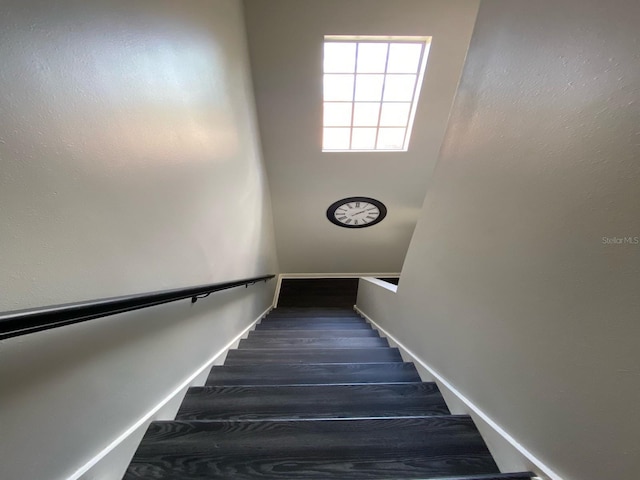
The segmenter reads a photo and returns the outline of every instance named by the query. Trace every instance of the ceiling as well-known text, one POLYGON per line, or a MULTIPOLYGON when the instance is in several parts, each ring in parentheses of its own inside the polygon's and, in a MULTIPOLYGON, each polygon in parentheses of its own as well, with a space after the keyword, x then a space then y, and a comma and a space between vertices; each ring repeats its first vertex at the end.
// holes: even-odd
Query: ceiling
POLYGON ((434 168, 469 43, 478 7, 478 0, 245 0, 245 12, 259 127, 271 190, 278 255, 282 273, 391 273, 400 271, 425 195, 429 179, 434 168), (322 56, 324 35, 359 35, 432 36, 432 44, 408 152, 322 152, 322 56), (335 200, 351 196, 367 196, 383 201, 389 213, 379 225, 361 229, 340 228, 326 219, 326 210, 335 200))

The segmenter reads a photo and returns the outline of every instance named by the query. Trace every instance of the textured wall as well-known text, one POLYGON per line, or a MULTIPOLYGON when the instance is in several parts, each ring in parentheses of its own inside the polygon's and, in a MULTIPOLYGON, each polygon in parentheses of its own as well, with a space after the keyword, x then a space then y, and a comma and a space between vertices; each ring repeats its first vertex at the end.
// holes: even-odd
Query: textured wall
POLYGON ((273 269, 268 195, 255 124, 250 79, 246 78, 243 25, 237 2, 193 0, 178 3, 167 1, 79 1, 9 0, 0 5, 0 212, 0 292, 0 311, 12 309, 241 278, 273 269))
POLYGON ((396 305, 380 323, 430 364, 523 445, 568 480, 635 479, 640 465, 640 414, 640 356, 637 343, 640 335, 640 142, 640 4, 634 0, 597 1, 571 0, 554 1, 484 0, 480 11, 443 147, 409 251, 396 296, 396 305), (628 244, 613 238, 632 237, 628 244))
MULTIPOLYGON (((241 5, 235 0, 40 1, 23 0, 0 3, 0 311, 224 281, 277 271, 268 188, 257 135, 241 5)), ((0 342, 0 477, 18 479, 66 479, 146 414, 270 305, 275 287, 274 281, 245 289, 228 290, 192 305, 188 300, 0 342)), ((83 478, 121 479, 123 464, 144 429, 144 424, 116 451, 83 478)))

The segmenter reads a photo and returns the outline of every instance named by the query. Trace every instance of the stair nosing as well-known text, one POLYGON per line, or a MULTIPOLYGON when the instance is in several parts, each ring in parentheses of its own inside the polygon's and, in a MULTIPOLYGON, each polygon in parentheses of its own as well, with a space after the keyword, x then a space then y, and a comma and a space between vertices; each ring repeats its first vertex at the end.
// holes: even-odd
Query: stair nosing
POLYGON ((151 423, 162 424, 174 423, 187 424, 220 423, 237 423, 266 422, 316 422, 320 421, 325 422, 352 422, 373 420, 378 421, 406 420, 425 419, 433 420, 438 418, 449 419, 472 419, 470 415, 466 414, 438 414, 434 415, 418 415, 398 416, 372 417, 345 417, 331 418, 327 417, 321 418, 284 418, 274 419, 270 418, 250 419, 213 419, 191 420, 155 420, 151 423))
MULTIPOLYGON (((378 350, 381 348, 385 348, 394 350, 398 350, 398 348, 389 346, 390 347, 368 347, 346 348, 332 348, 329 350, 344 350, 348 351, 361 350, 378 350)), ((306 351, 319 350, 323 351, 328 349, 324 347, 316 348, 302 348, 285 348, 285 350, 293 350, 291 351, 300 350, 306 351)), ((244 351, 263 350, 269 350, 267 349, 244 349, 244 351)), ((284 350, 282 349, 278 349, 276 348, 272 350, 284 350)), ((229 350, 232 351, 236 351, 239 349, 229 350)), ((343 363, 349 363, 347 362, 340 362, 343 363)), ((378 362, 381 363, 387 363, 385 362, 378 362)))
MULTIPOLYGON (((309 386, 346 386, 350 385, 359 386, 371 385, 375 386, 386 385, 403 385, 421 383, 433 383, 431 382, 385 382, 383 383, 364 382, 360 383, 328 383, 306 384, 227 384, 205 385, 203 386, 212 388, 219 387, 286 387, 309 386)), ((198 387, 188 387, 191 388, 200 388, 198 387)))
MULTIPOLYGON (((334 329, 329 328, 325 329, 317 329, 313 330, 307 329, 272 329, 276 332, 317 332, 319 331, 324 332, 328 331, 337 332, 364 331, 363 330, 369 331, 369 329, 356 328, 350 329, 334 329)), ((268 330, 251 330, 248 332, 264 332, 268 330)), ((370 330, 377 331, 376 329, 372 329, 370 330)), ((387 338, 385 337, 379 337, 382 338, 387 338)), ((376 337, 371 337, 374 338, 376 337)))
MULTIPOLYGON (((301 367, 299 366, 314 365, 322 366, 331 365, 364 365, 368 366, 375 365, 382 365, 391 364, 395 365, 402 364, 409 364, 415 366, 414 362, 406 362, 348 362, 306 363, 302 364, 296 363, 284 363, 278 364, 278 367, 290 366, 301 367)), ((214 368, 228 367, 232 365, 213 365, 214 368)), ((254 365, 258 365, 263 366, 267 364, 247 364, 246 366, 254 365)), ((233 367, 237 367, 237 365, 233 365, 233 367)), ((391 348, 397 348, 395 347, 388 347, 391 348)))
MULTIPOLYGON (((265 385, 230 385, 225 387, 243 388, 248 387, 310 387, 325 386, 329 387, 348 386, 382 386, 389 385, 387 386, 402 385, 423 385, 428 384, 437 386, 437 383, 433 381, 429 382, 391 382, 369 383, 352 383, 330 384, 295 384, 287 385, 283 384, 265 385)), ((224 385, 204 385, 200 386, 193 386, 188 388, 188 391, 203 389, 207 389, 224 388, 224 385)))
POLYGON ((406 362, 403 361, 399 362, 338 362, 316 363, 281 363, 275 364, 255 363, 257 364, 248 363, 240 365, 230 365, 226 364, 214 366, 219 368, 230 367, 242 367, 261 366, 268 365, 272 367, 280 367, 295 366, 295 367, 308 366, 347 365, 361 365, 365 366, 390 364, 394 365, 405 364, 416 365, 412 362, 406 362))

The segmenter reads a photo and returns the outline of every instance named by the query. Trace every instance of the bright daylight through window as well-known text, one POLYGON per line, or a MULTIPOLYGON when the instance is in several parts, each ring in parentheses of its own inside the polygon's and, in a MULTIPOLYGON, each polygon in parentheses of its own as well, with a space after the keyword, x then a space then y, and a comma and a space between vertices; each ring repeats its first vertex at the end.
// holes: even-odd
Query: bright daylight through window
POLYGON ((323 151, 407 151, 418 98, 427 60, 431 37, 364 37, 326 36, 324 46, 323 151))

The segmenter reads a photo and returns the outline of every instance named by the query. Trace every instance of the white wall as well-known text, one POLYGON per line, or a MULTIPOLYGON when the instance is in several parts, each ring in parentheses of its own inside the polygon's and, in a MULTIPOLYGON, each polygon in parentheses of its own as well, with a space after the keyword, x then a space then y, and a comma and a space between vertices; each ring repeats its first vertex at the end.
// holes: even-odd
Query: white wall
MULTIPOLYGON (((241 4, 234 0, 103 2, 16 0, 0 4, 0 225, 0 311, 212 283, 277 272, 269 194, 257 131, 241 4)), ((0 478, 56 479, 67 478, 161 401, 270 306, 276 282, 217 294, 192 306, 186 301, 0 342, 0 478)), ((98 478, 117 478, 121 472, 113 471, 98 478)))
POLYGON ((245 0, 247 27, 260 128, 273 199, 278 254, 282 270, 289 273, 394 272, 400 271, 423 201, 428 182, 446 129, 447 120, 471 35, 478 5, 477 0, 245 0), (322 44, 326 34, 399 35, 433 36, 427 68, 408 152, 340 153, 322 153, 322 44), (326 210, 336 200, 354 195, 370 196, 383 202, 388 207, 388 215, 382 223, 366 229, 349 229, 337 227, 326 219, 326 210))
POLYGON ((640 333, 640 244, 605 244, 602 237, 640 237, 640 148, 638 140, 640 93, 640 4, 633 0, 607 2, 576 0, 551 1, 485 0, 482 4, 443 147, 406 260, 395 299, 388 302, 388 293, 361 295, 357 304, 556 473, 569 480, 635 479, 640 468, 640 414, 640 357, 637 344, 640 333))

